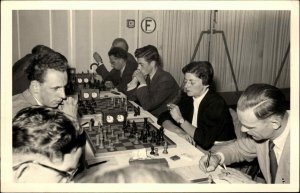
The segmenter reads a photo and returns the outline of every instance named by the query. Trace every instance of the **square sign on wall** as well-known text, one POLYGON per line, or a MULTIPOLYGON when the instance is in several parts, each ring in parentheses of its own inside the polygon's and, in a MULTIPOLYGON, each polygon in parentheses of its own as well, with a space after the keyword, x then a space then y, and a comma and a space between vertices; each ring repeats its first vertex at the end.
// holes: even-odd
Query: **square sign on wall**
POLYGON ((127 27, 130 28, 134 28, 135 26, 135 20, 131 19, 127 19, 127 27))

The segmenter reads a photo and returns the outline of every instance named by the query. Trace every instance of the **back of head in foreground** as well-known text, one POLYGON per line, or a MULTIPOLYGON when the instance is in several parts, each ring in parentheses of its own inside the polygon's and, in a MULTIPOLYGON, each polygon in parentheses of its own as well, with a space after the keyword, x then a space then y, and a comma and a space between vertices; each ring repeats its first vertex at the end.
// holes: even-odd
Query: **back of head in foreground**
POLYGON ((62 112, 49 108, 38 106, 34 106, 23 109, 14 117, 13 122, 13 168, 16 182, 65 182, 66 178, 69 178, 78 166, 79 159, 82 152, 82 147, 85 142, 85 138, 84 135, 78 135, 73 122, 66 117, 62 112))
POLYGON ((115 170, 107 172, 100 176, 96 176, 94 179, 95 184, 96 183, 187 183, 182 177, 168 168, 159 166, 151 166, 139 164, 140 165, 135 165, 129 166, 115 170))

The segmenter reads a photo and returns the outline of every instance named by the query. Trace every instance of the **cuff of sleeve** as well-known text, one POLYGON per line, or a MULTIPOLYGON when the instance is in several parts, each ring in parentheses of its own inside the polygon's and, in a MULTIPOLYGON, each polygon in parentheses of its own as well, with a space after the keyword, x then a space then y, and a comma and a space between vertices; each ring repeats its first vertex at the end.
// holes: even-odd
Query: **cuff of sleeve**
POLYGON ((132 84, 128 83, 127 86, 127 91, 129 91, 135 89, 137 85, 132 84))
POLYGON ((220 156, 221 160, 220 159, 220 164, 223 164, 225 160, 225 158, 223 154, 224 153, 218 152, 215 153, 215 154, 220 156))
POLYGON ((140 88, 148 85, 146 84, 141 84, 137 87, 140 88))

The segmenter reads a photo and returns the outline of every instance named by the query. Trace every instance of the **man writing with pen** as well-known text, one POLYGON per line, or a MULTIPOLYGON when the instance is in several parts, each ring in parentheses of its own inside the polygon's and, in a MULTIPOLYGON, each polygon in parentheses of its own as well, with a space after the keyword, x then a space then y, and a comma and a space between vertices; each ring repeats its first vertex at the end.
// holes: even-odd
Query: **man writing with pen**
MULTIPOLYGON (((216 152, 201 157, 199 163, 200 169, 206 172, 214 171, 219 164, 228 165, 235 162, 250 161, 257 157, 259 165, 265 179, 266 183, 290 183, 290 135, 289 112, 287 109, 285 98, 279 89, 273 86, 265 84, 253 84, 246 89, 239 99, 237 106, 237 111, 238 117, 242 125, 241 130, 249 135, 249 137, 241 138, 234 142, 223 146, 216 152)), ((223 178, 224 179, 230 182, 234 181, 237 183, 255 183, 246 175, 236 170, 232 170, 228 168, 223 178)))

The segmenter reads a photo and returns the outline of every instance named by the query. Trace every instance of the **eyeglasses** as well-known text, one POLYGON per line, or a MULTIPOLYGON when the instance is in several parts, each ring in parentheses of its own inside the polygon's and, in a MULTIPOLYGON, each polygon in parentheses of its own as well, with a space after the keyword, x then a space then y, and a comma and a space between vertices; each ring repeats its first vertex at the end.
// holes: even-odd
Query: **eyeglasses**
MULTIPOLYGON (((34 160, 28 160, 30 161, 26 161, 19 164, 15 166, 13 166, 13 170, 15 171, 19 169, 22 165, 30 163, 36 164, 51 170, 56 172, 59 173, 60 177, 61 175, 62 177, 67 179, 66 182, 67 183, 71 181, 72 181, 72 180, 78 169, 78 168, 75 169, 70 172, 63 171, 46 165, 38 162, 34 160)), ((17 177, 19 178, 22 174, 24 172, 20 172, 22 173, 17 177)), ((59 182, 61 182, 60 180, 59 182)))

